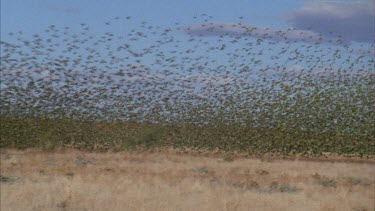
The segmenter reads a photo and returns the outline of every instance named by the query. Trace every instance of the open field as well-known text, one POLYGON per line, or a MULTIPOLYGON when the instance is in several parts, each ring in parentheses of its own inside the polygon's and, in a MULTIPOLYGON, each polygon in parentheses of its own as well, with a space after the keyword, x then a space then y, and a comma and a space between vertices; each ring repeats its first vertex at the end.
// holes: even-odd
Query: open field
POLYGON ((266 157, 259 158, 216 153, 197 153, 168 150, 149 152, 139 152, 131 151, 98 153, 68 150, 49 152, 33 149, 22 150, 2 149, 1 156, 1 210, 162 210, 340 210, 373 211, 375 207, 375 159, 318 158, 314 160, 300 159, 286 159, 266 157))
MULTIPOLYGON (((1 210, 241 210, 332 210, 375 211, 375 64, 373 40, 349 39, 355 32, 354 28, 365 24, 347 24, 346 13, 341 26, 353 25, 347 38, 333 24, 325 34, 314 30, 314 26, 285 28, 283 23, 268 27, 246 22, 246 18, 221 20, 204 13, 180 20, 168 17, 168 22, 151 21, 130 15, 97 19, 56 21, 44 15, 40 27, 20 25, 0 40, 1 70, 0 96, 1 210)), ((368 6, 363 4, 352 12, 357 13, 368 6)), ((372 34, 374 30, 362 30, 365 37, 372 34)), ((350 12, 347 4, 338 9, 350 12)), ((358 20, 367 15, 366 9, 358 20)), ((14 18, 25 16, 13 14, 14 18)))

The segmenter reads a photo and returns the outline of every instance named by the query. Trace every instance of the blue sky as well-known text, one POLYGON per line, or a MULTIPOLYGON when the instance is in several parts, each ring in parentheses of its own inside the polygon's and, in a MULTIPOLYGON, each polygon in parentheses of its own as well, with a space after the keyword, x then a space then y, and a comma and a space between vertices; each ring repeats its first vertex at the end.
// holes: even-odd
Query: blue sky
MULTIPOLYGON (((11 0, 1 0, 1 41, 11 41, 15 38, 8 33, 17 32, 22 30, 25 36, 42 32, 50 25, 55 25, 59 27, 69 26, 73 32, 81 30, 80 23, 87 23, 90 27, 91 33, 96 34, 107 32, 120 34, 137 27, 143 20, 149 24, 164 27, 174 27, 174 22, 179 22, 181 28, 195 26, 191 32, 204 35, 208 31, 201 25, 205 19, 202 14, 213 17, 208 20, 216 26, 227 25, 239 22, 248 27, 257 26, 260 33, 264 33, 267 27, 273 32, 280 30, 286 33, 287 39, 295 39, 295 34, 300 32, 317 37, 321 34, 330 38, 332 30, 334 35, 341 34, 346 38, 345 42, 357 48, 361 48, 358 43, 364 45, 363 49, 368 50, 373 44, 375 10, 373 0, 266 0, 133 0, 11 0), (296 33, 288 33, 287 28, 294 28, 296 33), (131 20, 126 20, 126 16, 132 16, 131 20), (109 26, 104 22, 112 22, 109 26), (114 20, 114 17, 119 17, 119 20, 114 20), (243 19, 239 19, 242 15, 243 19)), ((242 36, 247 36, 240 29, 223 27, 223 30, 216 31, 216 36, 230 32, 242 36)))
POLYGON ((254 24, 272 26, 276 27, 285 26, 287 24, 280 21, 285 13, 301 4, 301 1, 293 1, 275 0, 271 1, 257 0, 193 0, 186 1, 178 0, 110 0, 52 0, 48 1, 44 0, 1 0, 1 24, 2 28, 1 32, 4 37, 5 33, 22 29, 29 32, 37 32, 51 24, 72 26, 82 22, 88 23, 96 28, 103 27, 102 23, 107 19, 117 16, 121 17, 132 16, 135 20, 148 22, 159 25, 167 25, 176 21, 188 24, 195 23, 192 17, 204 13, 213 16, 215 20, 220 21, 233 22, 238 21, 238 16, 244 16, 244 21, 254 24))
POLYGON ((98 31, 108 30, 102 23, 115 17, 124 18, 131 15, 134 21, 119 25, 111 29, 114 33, 118 29, 129 27, 129 24, 137 24, 142 21, 146 21, 151 24, 162 26, 170 26, 177 21, 184 25, 199 24, 202 20, 191 18, 203 14, 212 15, 211 21, 216 22, 233 23, 239 21, 238 17, 243 16, 242 23, 253 26, 271 27, 276 30, 291 27, 304 30, 311 27, 310 31, 323 34, 329 36, 328 32, 333 31, 344 35, 350 41, 369 43, 374 43, 375 17, 375 3, 371 0, 261 0, 176 0, 56 0, 1 0, 1 33, 2 39, 8 39, 8 32, 15 32, 21 29, 27 33, 37 33, 43 30, 49 25, 66 26, 74 27, 83 22, 88 24, 98 31))

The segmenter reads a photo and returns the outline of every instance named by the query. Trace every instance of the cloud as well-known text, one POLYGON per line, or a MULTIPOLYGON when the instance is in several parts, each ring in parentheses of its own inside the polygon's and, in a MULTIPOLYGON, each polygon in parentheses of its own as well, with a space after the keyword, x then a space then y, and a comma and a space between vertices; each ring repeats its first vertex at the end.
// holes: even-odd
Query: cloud
POLYGON ((362 49, 352 50, 351 53, 358 55, 364 56, 373 57, 375 58, 375 49, 373 47, 370 49, 362 49))
POLYGON ((185 27, 182 31, 190 35, 203 36, 222 36, 226 35, 231 36, 247 36, 254 37, 260 39, 270 39, 276 41, 300 41, 309 42, 313 43, 322 41, 318 33, 305 30, 294 30, 296 29, 278 30, 272 29, 268 27, 251 25, 238 23, 218 22, 211 22, 202 24, 192 25, 185 27))
POLYGON ((289 12, 285 17, 287 21, 294 27, 298 29, 305 29, 310 28, 310 31, 323 34, 324 36, 333 37, 337 37, 338 34, 342 35, 344 40, 361 42, 374 43, 375 31, 375 13, 374 2, 371 0, 366 0, 362 1, 355 1, 351 2, 347 1, 310 1, 306 3, 299 9, 289 12))

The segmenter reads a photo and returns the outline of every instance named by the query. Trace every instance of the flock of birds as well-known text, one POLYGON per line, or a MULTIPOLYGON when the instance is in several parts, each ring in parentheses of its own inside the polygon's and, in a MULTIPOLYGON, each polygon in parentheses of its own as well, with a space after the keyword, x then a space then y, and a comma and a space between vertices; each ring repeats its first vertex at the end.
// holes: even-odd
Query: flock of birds
MULTIPOLYGON (((51 118, 71 118, 98 121, 133 121, 169 124, 228 124, 273 127, 283 125, 294 127, 323 129, 368 127, 374 115, 374 55, 369 51, 359 51, 350 47, 342 37, 332 38, 330 43, 322 34, 312 40, 296 39, 296 35, 304 36, 302 31, 291 29, 278 31, 258 27, 246 28, 241 16, 238 23, 233 24, 212 22, 210 16, 203 14, 193 20, 201 19, 202 24, 184 27, 178 22, 169 27, 154 26, 144 21, 124 32, 116 33, 95 31, 88 24, 82 23, 78 31, 67 27, 49 26, 45 31, 30 36, 22 31, 10 33, 11 41, 1 41, 1 111, 3 116, 43 116, 51 118), (245 34, 238 33, 238 27, 247 30, 245 34), (220 34, 221 30, 228 32, 220 34)), ((116 17, 104 23, 104 27, 134 26, 135 21, 131 16, 123 18, 116 17)))

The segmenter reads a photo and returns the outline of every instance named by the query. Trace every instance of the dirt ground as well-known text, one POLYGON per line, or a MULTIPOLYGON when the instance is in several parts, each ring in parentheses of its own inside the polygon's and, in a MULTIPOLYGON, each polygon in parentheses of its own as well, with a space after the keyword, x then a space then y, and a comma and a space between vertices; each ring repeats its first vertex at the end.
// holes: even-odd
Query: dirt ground
POLYGON ((126 152, 96 153, 68 150, 56 152, 44 152, 36 150, 21 150, 2 149, 0 157, 1 163, 1 203, 0 207, 2 211, 15 210, 160 210, 300 210, 375 211, 375 159, 310 159, 252 158, 178 152, 174 151, 152 152, 126 152))

